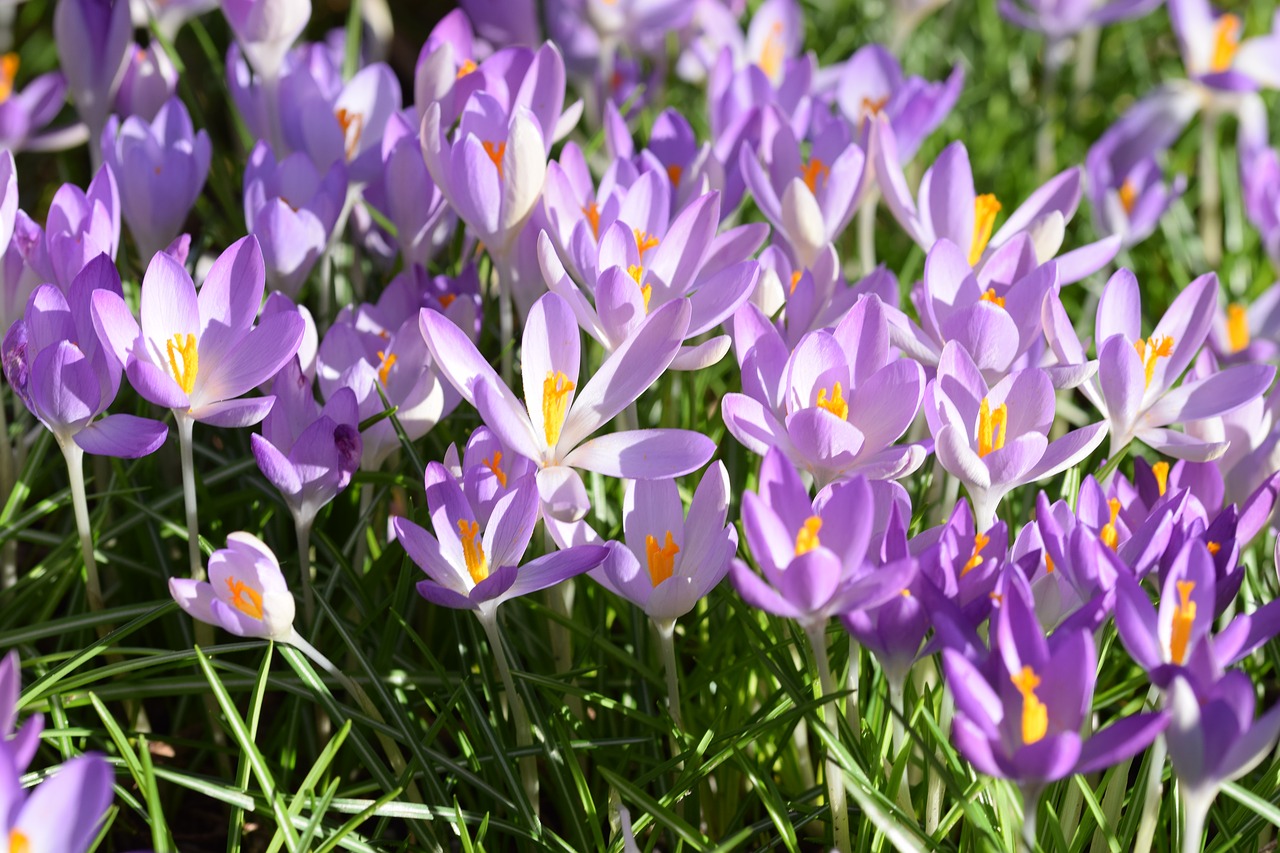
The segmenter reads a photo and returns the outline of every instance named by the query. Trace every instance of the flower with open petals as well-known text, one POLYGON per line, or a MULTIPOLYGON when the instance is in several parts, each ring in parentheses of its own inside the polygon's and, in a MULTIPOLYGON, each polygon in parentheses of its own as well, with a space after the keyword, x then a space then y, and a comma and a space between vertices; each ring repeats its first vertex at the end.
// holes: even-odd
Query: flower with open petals
POLYGON ((97 753, 86 753, 63 763, 51 777, 44 780, 30 793, 23 790, 20 779, 22 769, 8 752, 0 748, 0 839, 6 839, 8 853, 86 853, 96 839, 104 817, 113 798, 113 769, 104 756, 97 753))
POLYGON ((233 532, 227 536, 227 547, 214 552, 208 559, 208 582, 182 578, 169 578, 170 593, 181 608, 194 618, 243 637, 253 637, 288 642, 294 637, 295 602, 273 552, 254 535, 244 532, 233 532))

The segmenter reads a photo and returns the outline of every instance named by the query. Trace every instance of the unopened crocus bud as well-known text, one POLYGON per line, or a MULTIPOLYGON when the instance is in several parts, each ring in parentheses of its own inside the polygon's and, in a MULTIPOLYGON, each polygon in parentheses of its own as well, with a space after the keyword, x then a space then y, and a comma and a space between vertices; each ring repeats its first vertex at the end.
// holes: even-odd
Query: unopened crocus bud
POLYGON ((97 140, 112 110, 115 95, 124 72, 132 25, 128 0, 59 0, 54 16, 54 32, 60 64, 79 114, 90 130, 90 156, 97 157, 97 140))
POLYGON ((175 93, 178 80, 178 74, 167 54, 154 42, 147 49, 136 45, 129 53, 120 87, 115 99, 115 112, 122 117, 137 116, 147 121, 152 121, 162 107, 175 93))
POLYGON ((235 532, 228 535, 226 548, 213 552, 208 561, 209 582, 177 578, 169 579, 170 593, 181 608, 194 618, 243 637, 256 637, 288 642, 294 635, 293 623, 295 604, 273 552, 254 535, 243 532, 235 532))
POLYGON ((278 75, 286 53, 292 44, 301 34, 311 15, 311 0, 222 0, 222 10, 255 72, 265 78, 274 80, 278 75))

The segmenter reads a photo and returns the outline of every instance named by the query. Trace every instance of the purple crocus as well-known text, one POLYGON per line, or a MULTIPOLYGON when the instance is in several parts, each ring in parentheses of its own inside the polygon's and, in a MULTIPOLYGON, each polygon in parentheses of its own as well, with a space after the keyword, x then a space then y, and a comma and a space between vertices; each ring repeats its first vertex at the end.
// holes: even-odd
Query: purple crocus
POLYGON ((296 605, 273 552, 254 535, 244 532, 228 533, 226 548, 215 551, 208 559, 208 581, 179 578, 169 578, 170 594, 182 609, 195 619, 219 627, 237 636, 262 638, 283 642, 294 642, 297 637, 293 624, 296 605))
POLYGON ((727 428, 746 448, 763 455, 769 448, 778 448, 795 466, 812 474, 819 487, 858 474, 874 479, 896 479, 915 471, 924 460, 925 450, 921 445, 895 445, 918 414, 925 387, 925 373, 916 361, 897 357, 890 349, 889 325, 880 299, 871 294, 858 302, 832 331, 820 330, 807 334, 788 358, 779 333, 767 324, 742 358, 743 392, 724 395, 720 408, 727 428))
POLYGON ((97 172, 86 191, 70 183, 63 184, 54 195, 43 230, 20 211, 13 241, 25 261, 43 282, 51 282, 67 293, 73 279, 90 260, 104 253, 114 261, 118 249, 121 225, 121 203, 115 176, 110 167, 104 164, 97 172))
POLYGON ((1073 431, 1051 442, 1047 438, 1056 412, 1054 388, 1046 372, 1033 368, 1016 371, 990 387, 972 358, 957 342, 950 342, 944 347, 935 378, 926 391, 924 409, 934 440, 938 460, 947 471, 966 485, 979 529, 986 530, 995 520, 996 508, 1005 494, 1016 487, 1047 478, 1081 462, 1102 442, 1107 425, 1099 422, 1073 431))
POLYGON ((131 42, 132 28, 129 0, 59 0, 54 13, 53 29, 61 68, 80 117, 89 128, 90 153, 96 164, 99 154, 98 141, 113 106, 116 93, 125 70, 126 56, 131 42))
POLYGON ((147 259, 167 246, 179 233, 206 180, 210 166, 211 144, 206 131, 195 132, 187 109, 179 99, 173 98, 164 104, 151 122, 133 115, 123 121, 113 115, 107 122, 102 140, 103 159, 119 182, 121 208, 142 258, 147 259))
POLYGON ((1065 2, 1054 2, 1050 0, 1000 0, 998 7, 1002 17, 1020 27, 1045 34, 1051 42, 1059 42, 1072 36, 1086 27, 1096 27, 1147 14, 1159 5, 1160 0, 1110 0, 1100 3, 1089 0, 1069 0, 1065 2))
POLYGON ((16 726, 21 684, 19 658, 16 650, 12 650, 0 660, 0 755, 7 755, 18 773, 24 773, 35 754, 40 742, 40 734, 43 729, 43 716, 38 713, 30 715, 20 728, 16 726))
MULTIPOLYGON (((1208 334, 1218 303, 1218 280, 1213 272, 1199 277, 1180 292, 1148 338, 1141 336, 1141 300, 1138 282, 1131 272, 1123 269, 1114 274, 1105 287, 1097 310, 1095 340, 1098 353, 1098 374, 1081 389, 1106 418, 1111 437, 1110 453, 1112 457, 1136 438, 1160 452, 1178 458, 1204 461, 1222 454, 1225 444, 1205 441, 1167 428, 1171 424, 1220 416, 1263 394, 1270 385, 1276 369, 1264 364, 1243 364, 1173 387, 1191 363, 1208 334)), ((1084 350, 1061 306, 1051 297, 1045 302, 1046 332, 1055 355, 1065 364, 1084 363, 1084 350)))
POLYGON ((180 422, 194 420, 224 427, 245 427, 262 421, 272 405, 273 397, 242 398, 244 394, 275 374, 297 351, 304 332, 304 321, 295 311, 267 315, 255 326, 265 287, 265 271, 256 238, 241 238, 219 256, 208 273, 198 294, 187 271, 165 252, 154 255, 143 280, 139 324, 120 295, 107 291, 95 292, 92 303, 93 324, 140 395, 156 405, 173 409, 180 422))
POLYGON ((74 124, 68 127, 46 130, 47 126, 56 118, 64 105, 67 89, 67 80, 61 72, 51 72, 32 78, 21 90, 16 87, 20 59, 17 53, 0 55, 0 148, 15 152, 26 150, 55 151, 84 143, 86 127, 82 124, 74 124))
POLYGON ((272 389, 276 402, 262 423, 262 434, 251 436, 253 454, 262 473, 282 494, 298 526, 309 528, 319 510, 345 489, 359 465, 362 449, 355 392, 348 388, 339 389, 321 408, 316 405, 310 381, 303 373, 296 357, 285 364, 275 378, 272 389))
POLYGON ((533 461, 513 454, 488 427, 481 426, 473 430, 464 449, 462 457, 458 459, 455 445, 451 445, 446 454, 444 463, 460 482, 467 500, 482 526, 487 525, 497 502, 508 494, 526 476, 536 473, 536 465, 533 461))
POLYGON ((411 558, 429 577, 416 585, 421 596, 440 606, 479 611, 481 617, 492 617, 500 605, 511 598, 541 590, 598 566, 609 553, 603 546, 585 545, 551 553, 521 566, 538 518, 538 490, 533 478, 528 476, 511 485, 508 494, 496 502, 483 528, 457 480, 440 463, 432 462, 427 465, 425 480, 427 501, 435 536, 404 517, 393 517, 392 523, 397 538, 411 558))
POLYGON ((1280 263, 1280 156, 1275 149, 1263 146, 1252 152, 1242 152, 1240 163, 1240 178, 1243 190, 1245 211, 1250 221, 1260 234, 1265 250, 1274 263, 1280 263))
MULTIPOLYGON (((136 44, 131 47, 119 90, 116 95, 114 112, 124 118, 136 116, 147 122, 152 122, 162 106, 174 97, 178 81, 178 74, 167 53, 156 40, 144 49, 136 44)), ((177 5, 167 1, 164 5, 177 5)))
POLYGON ((243 51, 257 74, 267 81, 274 81, 278 76, 286 54, 292 44, 301 34, 311 16, 311 0, 221 0, 222 10, 243 51))
POLYGON ((423 309, 419 318, 422 335, 442 373, 464 398, 479 411, 486 425, 515 453, 538 462, 537 487, 545 512, 561 520, 577 521, 590 506, 578 468, 613 477, 658 479, 682 476, 706 464, 714 452, 714 442, 699 433, 675 429, 632 430, 589 438, 653 384, 674 358, 689 323, 690 307, 684 300, 668 303, 647 316, 627 342, 614 351, 579 391, 581 360, 578 324, 568 303, 552 292, 537 300, 526 321, 522 344, 523 404, 500 378, 464 332, 438 311, 423 309))
POLYGON ((425 268, 451 236, 455 220, 443 194, 431 178, 424 161, 417 132, 409 128, 396 116, 389 123, 383 139, 383 177, 387 215, 396 229, 396 238, 405 266, 419 265, 425 268))
POLYGON ((1106 768, 1145 749, 1170 722, 1164 713, 1143 713, 1124 717, 1086 738, 1079 734, 1086 714, 1092 708, 1097 666, 1095 644, 1087 629, 1058 631, 1047 640, 1035 617, 1024 588, 1008 587, 992 628, 992 653, 984 666, 976 665, 954 649, 943 649, 944 673, 956 706, 950 742, 982 773, 1016 782, 1023 794, 1025 813, 1024 836, 1031 850, 1035 848, 1035 811, 1041 791, 1050 783, 1076 773, 1088 773, 1106 768))
POLYGON ((325 249, 343 208, 347 193, 347 174, 344 162, 337 161, 325 172, 320 171, 305 153, 296 152, 277 162, 268 144, 261 140, 252 150, 245 172, 244 211, 248 231, 257 238, 263 254, 268 285, 292 297, 296 296, 325 249))
POLYGON ((0 836, 7 840, 6 849, 14 853, 86 853, 96 840, 108 808, 112 802, 114 773, 111 766, 100 753, 86 753, 63 763, 51 777, 44 780, 30 794, 24 790, 21 783, 22 769, 6 750, 0 748, 0 836))
POLYGON ((1280 34, 1276 28, 1280 21, 1273 20, 1271 32, 1260 36, 1243 40, 1244 21, 1242 16, 1233 12, 1216 13, 1207 0, 1169 0, 1168 6, 1170 18, 1188 76, 1210 90, 1218 90, 1230 96, 1262 87, 1280 88, 1280 77, 1273 59, 1280 48, 1280 34))

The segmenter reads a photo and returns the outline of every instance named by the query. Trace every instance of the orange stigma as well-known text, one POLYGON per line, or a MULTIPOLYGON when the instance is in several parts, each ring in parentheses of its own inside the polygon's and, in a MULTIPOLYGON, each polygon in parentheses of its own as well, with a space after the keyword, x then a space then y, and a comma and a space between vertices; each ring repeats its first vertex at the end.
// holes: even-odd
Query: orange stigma
POLYGON ((262 600, 260 593, 243 582, 233 577, 228 577, 226 582, 233 597, 231 603, 236 609, 253 619, 261 621, 263 615, 262 600))
POLYGON ((387 383, 390 371, 398 359, 397 355, 393 353, 388 354, 378 350, 377 355, 379 359, 379 366, 377 371, 380 382, 385 387, 387 383))
POLYGON ((647 234, 636 227, 633 232, 639 254, 642 260, 646 252, 658 246, 660 242, 659 238, 651 234, 647 234))
POLYGON ((1214 32, 1213 52, 1210 61, 1210 71, 1214 73, 1226 72, 1231 66, 1239 46, 1242 29, 1242 21, 1238 15, 1227 13, 1220 16, 1215 23, 1214 32))
POLYGON ((1116 524, 1121 507, 1121 502, 1117 498, 1113 498, 1108 501, 1110 518, 1109 522, 1102 528, 1099 535, 1102 542, 1113 551, 1117 550, 1119 536, 1116 524))
POLYGON ((1137 189, 1136 185, 1132 179, 1126 178, 1121 185, 1118 191, 1119 199, 1122 207, 1126 215, 1131 215, 1137 198, 1137 189))
POLYGON ((979 532, 974 536, 974 544, 972 552, 968 560, 964 565, 960 574, 962 578, 970 572, 981 565, 985 561, 980 552, 990 543, 990 538, 987 534, 979 532))
POLYGON ((484 466, 490 470, 496 478, 502 488, 506 488, 508 480, 507 476, 500 466, 500 463, 503 455, 501 451, 495 451, 492 457, 483 460, 484 466))
POLYGON ((477 64, 471 59, 469 58, 464 60, 460 65, 456 75, 456 79, 460 79, 465 76, 473 72, 477 69, 477 64))
POLYGON ((666 170, 670 181, 673 187, 678 189, 683 172, 683 167, 673 164, 672 165, 668 165, 666 170))
POLYGON ((20 60, 18 54, 10 52, 0 55, 0 103, 6 102, 11 96, 15 86, 16 78, 20 65, 20 60))
POLYGON ((1006 299, 1003 297, 998 296, 994 288, 989 288, 980 296, 980 301, 989 302, 1001 308, 1005 308, 1006 299))
POLYGON ((656 587, 672 576, 674 568, 674 559, 681 549, 673 540, 672 532, 667 531, 665 535, 665 543, 660 546, 657 539, 652 535, 646 536, 646 555, 652 586, 656 587))
POLYGON ((506 142, 494 143, 490 141, 483 141, 482 144, 485 152, 494 164, 498 171, 500 179, 504 177, 502 163, 506 147, 506 142))
POLYGON ((479 583, 489 576, 487 559, 483 547, 478 522, 461 519, 457 523, 459 531, 465 564, 473 583, 479 583))
POLYGON ((1249 346, 1251 339, 1248 321, 1247 309, 1241 303, 1231 303, 1227 309, 1227 328, 1228 344, 1232 353, 1237 353, 1245 349, 1249 346))
POLYGON ((1167 489, 1170 467, 1169 463, 1165 461, 1160 461, 1152 464, 1151 469, 1156 480, 1160 496, 1165 496, 1167 489))
POLYGON ((597 202, 594 199, 581 209, 592 229, 593 236, 598 242, 599 236, 600 218, 600 214, 597 202))
POLYGON ((1011 676, 1011 681, 1022 697, 1022 707, 1021 732, 1022 740, 1025 745, 1035 744, 1047 734, 1048 721, 1047 707, 1039 700, 1034 691, 1041 684, 1041 680, 1030 666, 1023 666, 1020 672, 1011 676))
POLYGON ((817 186, 820 178, 824 181, 829 177, 830 171, 828 166, 821 160, 817 158, 813 158, 802 170, 801 174, 804 182, 811 192, 815 194, 818 192, 817 186))
POLYGON ((802 271, 797 270, 792 272, 790 280, 789 294, 794 294, 796 287, 802 276, 802 271))
POLYGON ((348 162, 352 160, 358 150, 364 124, 364 117, 361 113, 348 111, 344 108, 340 108, 335 112, 335 116, 342 130, 346 142, 344 152, 345 158, 348 162))
POLYGON ((1171 356, 1175 340, 1170 336, 1158 337, 1152 336, 1146 340, 1138 339, 1134 345, 1139 357, 1143 362, 1145 377, 1145 387, 1149 387, 1153 379, 1158 358, 1167 358, 1171 356))
POLYGON ((1179 599, 1179 604, 1173 615, 1170 636, 1170 661, 1177 665, 1182 665, 1185 661, 1192 628, 1197 614, 1197 604, 1190 598, 1196 586, 1195 581, 1177 581, 1175 585, 1179 599))

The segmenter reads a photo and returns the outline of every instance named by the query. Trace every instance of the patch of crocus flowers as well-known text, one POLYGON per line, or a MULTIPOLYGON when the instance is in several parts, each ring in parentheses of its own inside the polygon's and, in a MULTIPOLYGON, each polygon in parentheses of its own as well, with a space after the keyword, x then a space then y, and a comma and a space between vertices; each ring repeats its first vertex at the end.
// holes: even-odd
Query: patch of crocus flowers
MULTIPOLYGON (((964 79, 907 77, 890 48, 870 44, 832 67, 803 52, 804 17, 796 0, 767 0, 741 30, 738 3, 548 3, 549 41, 526 3, 499 22, 483 2, 465 2, 434 28, 405 94, 391 69, 340 43, 296 43, 311 13, 307 0, 223 0, 235 42, 225 67, 236 110, 258 140, 245 160, 242 239, 195 257, 184 227, 209 173, 212 143, 175 92, 176 72, 164 49, 131 47, 124 0, 59 0, 54 23, 63 72, 14 88, 17 66, 0 57, 0 111, 7 111, 0 164, 0 358, 10 391, 65 455, 92 610, 104 608, 84 485, 83 454, 143 457, 166 443, 171 413, 182 463, 189 565, 168 587, 186 614, 232 634, 297 646, 368 706, 368 697, 302 637, 315 618, 310 535, 358 472, 378 473, 460 408, 482 424, 419 469, 421 481, 384 531, 424 573, 416 589, 430 605, 473 611, 484 630, 520 746, 534 735, 504 647, 499 605, 532 593, 594 582, 650 619, 660 640, 673 729, 684 731, 676 625, 727 576, 744 603, 799 626, 809 642, 827 735, 839 738, 838 696, 859 739, 859 673, 831 671, 831 630, 836 620, 884 673, 900 749, 904 692, 912 674, 943 675, 952 705, 951 744, 977 773, 1010 781, 1022 795, 1022 838, 1035 849, 1038 803, 1049 784, 1123 763, 1149 748, 1171 760, 1185 814, 1184 850, 1197 850, 1216 792, 1255 766, 1280 737, 1280 705, 1265 710, 1240 663, 1280 632, 1280 602, 1242 597, 1243 557, 1271 524, 1280 484, 1274 361, 1280 342, 1275 286, 1250 304, 1228 299, 1212 271, 1189 281, 1153 325, 1133 272, 1112 270, 1091 314, 1077 291, 1150 235, 1188 183, 1162 174, 1161 155, 1199 114, 1211 146, 1223 111, 1238 115, 1246 210, 1270 256, 1280 259, 1280 162, 1259 125, 1256 88, 1276 86, 1274 34, 1242 40, 1240 19, 1197 0, 1169 0, 1188 74, 1135 103, 1094 145, 1085 164, 1054 174, 1020 203, 986 192, 958 138, 927 164, 912 161, 955 104, 964 79), (206 560, 199 547, 194 423, 203 430, 253 428, 252 457, 294 522, 301 572, 287 579, 273 549, 251 532, 235 532, 206 560), (651 392, 721 363, 732 351, 734 385, 708 407, 759 466, 734 483, 712 437, 677 425, 654 428, 651 392), (88 188, 58 188, 42 226, 19 208, 13 151, 87 143, 96 171, 88 188), (660 76, 674 27, 679 75, 706 83, 707 139, 677 110, 661 111, 641 145, 637 113, 660 88, 639 79, 645 67, 660 76), (876 265, 874 233, 847 259, 845 230, 875 221, 878 202, 925 257, 918 282, 876 265), (1110 626, 1151 683, 1148 702, 1097 705, 1099 640, 1110 626), (346 243, 372 259, 382 278, 364 300, 311 314, 346 243), (116 267, 124 225, 145 271, 137 288, 116 267), (1070 246, 1067 226, 1087 198, 1098 239, 1070 246), (120 412, 123 379, 158 418, 120 412), (69 92, 81 124, 46 129, 69 92), (603 128, 605 154, 584 152, 582 126, 603 128), (676 480, 701 471, 688 499, 676 480), (292 583, 303 589, 304 617, 298 621, 292 583)), ((13 851, 85 850, 111 798, 112 767, 94 753, 72 759, 28 796, 17 783, 36 754, 40 717, 16 730, 17 656, 0 664, 0 827, 13 851), (37 820, 53 803, 76 803, 69 822, 37 820)), ((1010 22, 1046 34, 1048 74, 1066 37, 1150 11, 1151 2, 1045 3, 1001 2, 1010 22)), ((853 849, 843 767, 827 749, 823 769, 829 841, 844 853, 853 849)), ((146 4, 169 35, 209 4, 146 4)), ((18 452, 2 422, 0 489, 9 493, 18 452)), ((919 4, 897 3, 901 36, 920 20, 919 4)), ((537 768, 526 754, 520 778, 536 804, 537 768)), ((1205 257, 1213 259, 1215 211, 1204 211, 1205 257)))

